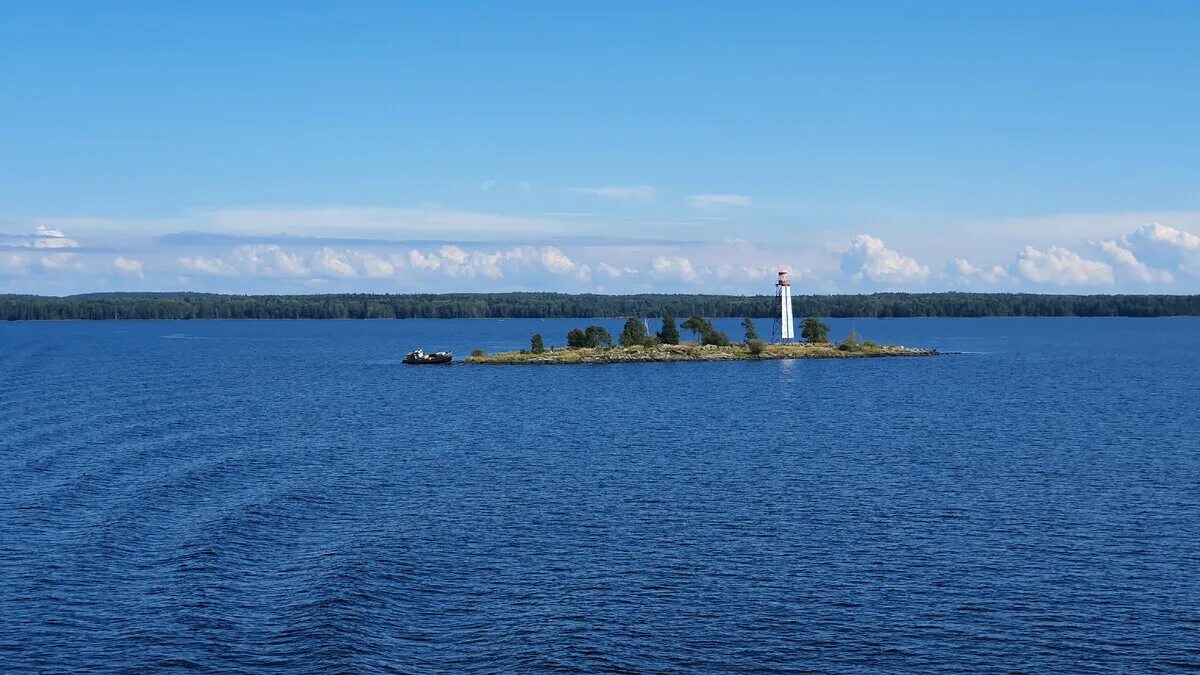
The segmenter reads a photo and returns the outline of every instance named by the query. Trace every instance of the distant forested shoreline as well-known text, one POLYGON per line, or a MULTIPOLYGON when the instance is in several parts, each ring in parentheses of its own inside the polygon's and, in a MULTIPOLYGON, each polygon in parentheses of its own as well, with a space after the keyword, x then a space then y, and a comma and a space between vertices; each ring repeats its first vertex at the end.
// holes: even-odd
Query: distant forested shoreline
MULTIPOLYGON (((693 316, 720 317, 773 317, 777 308, 775 296, 659 294, 615 295, 515 292, 511 293, 278 295, 230 295, 195 293, 110 293, 67 296, 0 295, 0 320, 225 319, 393 319, 416 318, 556 318, 693 316)), ((1062 295, 948 292, 944 293, 881 293, 857 295, 796 295, 793 300, 795 316, 850 317, 1143 317, 1200 315, 1200 295, 1062 295)))

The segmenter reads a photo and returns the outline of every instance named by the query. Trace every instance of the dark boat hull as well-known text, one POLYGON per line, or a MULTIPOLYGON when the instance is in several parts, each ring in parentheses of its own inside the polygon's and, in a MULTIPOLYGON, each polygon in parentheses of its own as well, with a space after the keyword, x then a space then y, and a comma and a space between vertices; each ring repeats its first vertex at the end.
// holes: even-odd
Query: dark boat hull
POLYGON ((452 355, 431 355, 420 357, 409 355, 403 359, 403 364, 416 365, 448 364, 452 362, 452 355))

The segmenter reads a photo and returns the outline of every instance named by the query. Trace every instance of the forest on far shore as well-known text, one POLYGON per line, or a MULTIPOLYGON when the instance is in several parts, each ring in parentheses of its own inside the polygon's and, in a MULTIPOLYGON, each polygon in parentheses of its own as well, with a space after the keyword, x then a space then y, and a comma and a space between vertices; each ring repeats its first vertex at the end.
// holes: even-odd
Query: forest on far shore
MULTIPOLYGON (((194 293, 106 293, 68 296, 0 295, 0 320, 221 319, 393 319, 416 318, 560 318, 688 316, 772 318, 778 310, 775 296, 660 294, 615 295, 515 292, 507 293, 276 295, 233 295, 194 293)), ((856 295, 795 295, 793 301, 795 317, 1112 317, 1200 316, 1200 295, 1063 295, 947 292, 943 293, 880 293, 856 295)))

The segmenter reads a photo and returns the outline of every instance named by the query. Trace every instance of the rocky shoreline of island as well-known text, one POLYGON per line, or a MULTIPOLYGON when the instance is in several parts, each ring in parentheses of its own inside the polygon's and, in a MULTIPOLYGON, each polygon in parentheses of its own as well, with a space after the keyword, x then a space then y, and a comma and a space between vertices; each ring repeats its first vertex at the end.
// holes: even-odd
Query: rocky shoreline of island
POLYGON ((938 356, 939 350, 890 344, 881 345, 869 340, 860 340, 854 330, 841 342, 829 342, 827 326, 812 316, 804 320, 803 341, 765 342, 759 338, 753 321, 748 318, 743 322, 745 341, 733 343, 725 333, 716 330, 711 323, 700 317, 692 317, 679 326, 693 332, 696 342, 681 341, 673 317, 663 317, 663 329, 654 335, 647 332, 643 319, 629 318, 616 344, 606 329, 599 326, 574 329, 568 333, 566 347, 546 347, 542 335, 532 335, 529 349, 492 354, 476 349, 464 362, 468 364, 491 365, 536 365, 765 360, 938 356))
POLYGON ((601 348, 555 348, 536 353, 526 350, 493 354, 473 354, 464 361, 469 364, 493 365, 611 364, 616 363, 680 362, 855 358, 936 356, 942 354, 938 350, 892 345, 879 345, 863 347, 855 350, 844 350, 833 344, 799 343, 764 344, 758 351, 743 343, 721 346, 686 343, 678 345, 640 346, 601 348))

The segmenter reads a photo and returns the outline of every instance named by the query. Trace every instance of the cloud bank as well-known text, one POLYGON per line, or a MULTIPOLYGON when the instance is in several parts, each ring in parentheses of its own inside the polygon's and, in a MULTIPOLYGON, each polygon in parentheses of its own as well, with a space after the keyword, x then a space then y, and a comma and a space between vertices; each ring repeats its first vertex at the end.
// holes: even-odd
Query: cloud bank
MULTIPOLYGON (((1145 292, 1188 293, 1200 291, 1200 237, 1184 229, 1156 223, 1141 225, 1115 238, 1049 245, 1025 245, 1003 258, 984 262, 956 255, 946 260, 925 260, 870 233, 858 233, 842 241, 818 241, 809 246, 784 247, 724 237, 718 241, 555 236, 545 232, 523 239, 509 232, 490 241, 393 240, 383 237, 298 236, 261 234, 246 237, 222 232, 254 216, 252 210, 223 210, 213 231, 138 238, 73 235, 65 223, 40 223, 23 232, 0 234, 0 292, 66 293, 105 290, 191 290, 225 292, 420 292, 547 290, 574 292, 662 292, 773 293, 774 272, 783 267, 792 271, 798 293, 947 290, 1062 292, 1145 292)), ((276 212, 259 229, 306 230, 332 217, 330 210, 316 210, 292 220, 276 212)), ((379 235, 378 227, 394 220, 394 211, 359 210, 353 213, 367 232, 379 235)), ((503 225, 519 219, 496 217, 484 222, 503 225)), ((440 223, 455 216, 442 214, 432 219, 440 223)))

